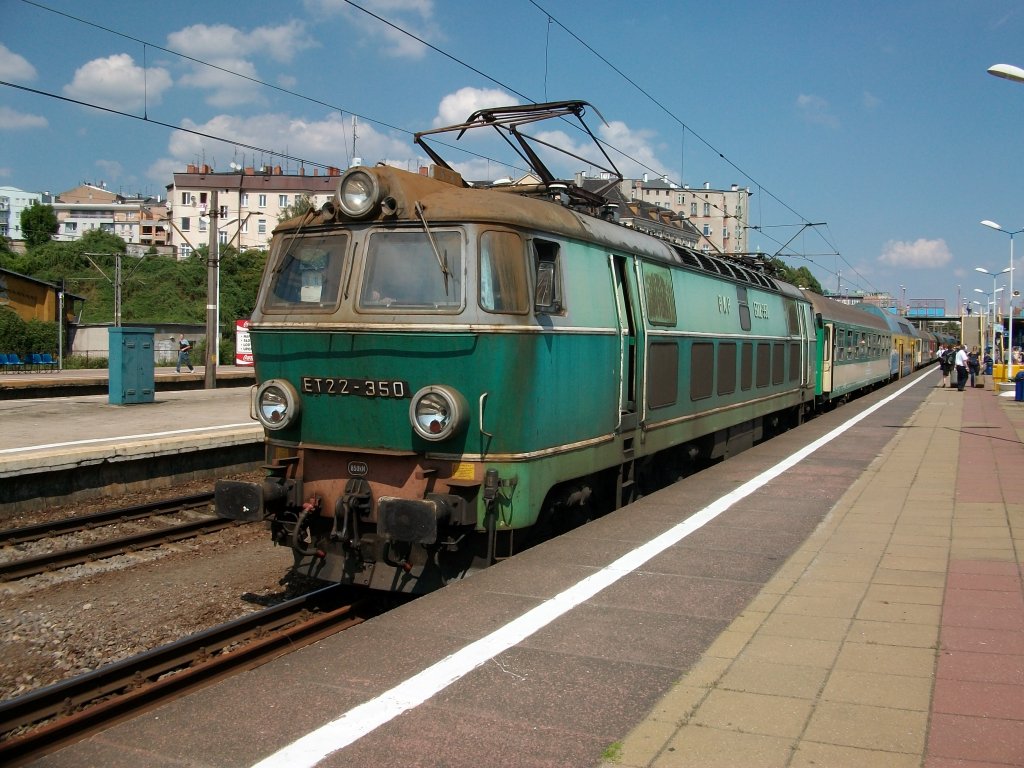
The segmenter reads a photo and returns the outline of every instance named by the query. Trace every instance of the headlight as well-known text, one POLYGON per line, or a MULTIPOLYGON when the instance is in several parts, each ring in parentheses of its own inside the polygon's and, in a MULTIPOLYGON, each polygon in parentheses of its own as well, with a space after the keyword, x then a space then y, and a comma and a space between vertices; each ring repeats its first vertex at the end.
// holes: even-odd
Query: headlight
POLYGON ((254 401, 256 418, 268 430, 280 430, 292 424, 297 420, 300 409, 300 403, 296 391, 287 381, 272 379, 265 382, 257 389, 254 401))
POLYGON ((459 392, 450 387, 439 385, 421 388, 412 398, 409 412, 411 424, 418 435, 427 440, 438 441, 448 439, 463 429, 468 418, 468 410, 466 402, 459 392))
POLYGON ((355 218, 362 218, 368 216, 377 206, 381 197, 379 185, 376 176, 363 169, 358 168, 347 171, 338 182, 337 195, 340 207, 347 216, 355 218))

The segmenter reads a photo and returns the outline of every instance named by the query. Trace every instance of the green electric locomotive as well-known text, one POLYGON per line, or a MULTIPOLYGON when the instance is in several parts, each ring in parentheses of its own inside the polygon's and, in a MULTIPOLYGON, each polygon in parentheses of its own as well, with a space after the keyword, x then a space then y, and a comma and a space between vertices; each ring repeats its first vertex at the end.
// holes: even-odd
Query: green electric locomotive
POLYGON ((771 278, 753 264, 699 253, 638 225, 627 226, 605 196, 550 175, 520 129, 537 119, 583 117, 582 101, 486 110, 447 130, 493 127, 517 145, 536 171, 529 184, 471 187, 417 136, 435 163, 420 174, 385 166, 351 168, 340 177, 334 201, 277 227, 250 328, 257 381, 253 406, 273 458, 263 484, 219 482, 217 511, 228 518, 269 520, 274 541, 293 548, 296 571, 319 579, 415 593, 429 591, 516 552, 552 529, 628 503, 650 476, 678 474, 694 458, 727 456, 800 419, 814 407, 820 364, 815 311, 799 289, 771 278))

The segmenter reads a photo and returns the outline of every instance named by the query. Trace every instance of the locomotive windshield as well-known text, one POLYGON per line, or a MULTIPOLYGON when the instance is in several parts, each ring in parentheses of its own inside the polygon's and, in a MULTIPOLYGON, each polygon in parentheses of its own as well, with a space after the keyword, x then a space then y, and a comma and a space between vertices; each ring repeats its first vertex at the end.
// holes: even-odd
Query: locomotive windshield
POLYGON ((342 267, 348 247, 348 234, 338 233, 288 238, 282 240, 265 305, 267 309, 299 308, 333 308, 337 301, 342 267))
POLYGON ((375 232, 370 236, 366 251, 366 260, 359 300, 360 309, 375 311, 431 311, 458 312, 462 307, 463 269, 462 238, 460 232, 432 230, 434 245, 425 231, 375 232))

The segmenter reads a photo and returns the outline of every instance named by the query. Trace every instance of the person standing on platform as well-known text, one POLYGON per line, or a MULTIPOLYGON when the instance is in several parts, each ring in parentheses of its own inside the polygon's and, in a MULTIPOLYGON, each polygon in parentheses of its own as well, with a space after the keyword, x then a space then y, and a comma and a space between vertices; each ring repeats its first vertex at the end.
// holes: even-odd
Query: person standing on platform
POLYGON ((190 373, 194 372, 194 368, 190 361, 190 351, 192 347, 191 342, 181 333, 178 343, 179 345, 179 354, 176 368, 176 372, 180 374, 182 365, 186 365, 190 373))
POLYGON ((955 357, 955 361, 957 380, 957 389, 962 392, 965 388, 967 381, 969 364, 968 355, 966 351, 965 346, 961 344, 957 349, 955 357))
POLYGON ((941 387, 946 388, 949 384, 949 379, 950 373, 953 368, 953 351, 950 346, 943 344, 939 350, 939 362, 942 378, 941 387))

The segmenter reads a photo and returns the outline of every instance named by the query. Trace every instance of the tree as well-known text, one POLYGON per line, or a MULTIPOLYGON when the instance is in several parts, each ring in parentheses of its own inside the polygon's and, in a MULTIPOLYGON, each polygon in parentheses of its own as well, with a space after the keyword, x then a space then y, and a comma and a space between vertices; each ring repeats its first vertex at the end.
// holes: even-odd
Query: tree
POLYGON ((788 265, 777 257, 772 257, 770 261, 772 271, 775 276, 798 287, 807 289, 819 294, 823 293, 822 287, 811 271, 805 266, 794 268, 788 265))
POLYGON ((37 200, 23 210, 20 215, 21 227, 27 247, 31 249, 46 244, 59 229, 59 223, 52 206, 40 204, 37 200))
POLYGON ((304 214, 313 208, 313 203, 309 196, 304 194, 295 196, 293 204, 282 209, 278 217, 278 221, 281 222, 304 214))

